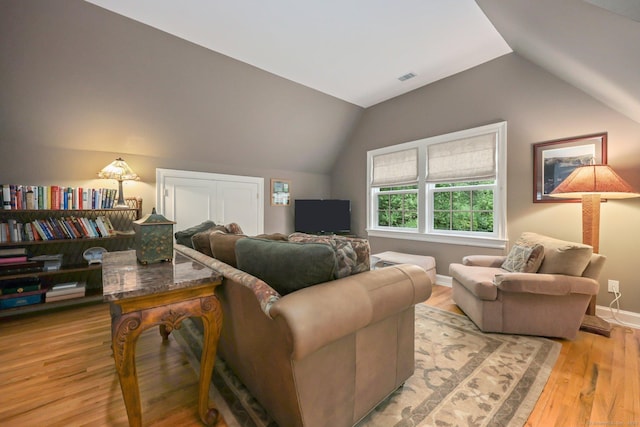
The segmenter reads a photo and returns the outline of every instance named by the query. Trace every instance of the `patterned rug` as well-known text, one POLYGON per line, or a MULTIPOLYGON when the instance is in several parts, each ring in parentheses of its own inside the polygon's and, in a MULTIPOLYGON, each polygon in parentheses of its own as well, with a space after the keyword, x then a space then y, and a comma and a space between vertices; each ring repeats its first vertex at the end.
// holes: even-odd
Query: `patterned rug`
MULTIPOLYGON (((419 303, 416 307, 415 373, 404 384, 357 424, 358 427, 421 426, 520 426, 524 425, 546 383, 561 348, 561 344, 544 338, 499 334, 483 334, 468 318, 419 303)), ((277 426, 222 361, 217 359, 212 382, 216 390, 215 400, 229 426, 252 427, 275 427, 277 426)), ((175 338, 188 350, 193 368, 198 371, 202 334, 193 322, 186 320, 175 338)))

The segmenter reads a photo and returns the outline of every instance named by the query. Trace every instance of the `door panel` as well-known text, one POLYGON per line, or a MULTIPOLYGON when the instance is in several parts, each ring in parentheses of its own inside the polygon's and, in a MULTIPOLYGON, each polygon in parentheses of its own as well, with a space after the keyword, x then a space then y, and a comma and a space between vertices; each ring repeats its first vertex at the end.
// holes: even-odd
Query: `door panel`
POLYGON ((202 222, 208 219, 218 224, 238 223, 246 235, 262 234, 264 226, 263 178, 248 177, 197 172, 156 169, 157 200, 158 212, 163 214, 167 218, 176 222, 174 230, 182 230, 202 222))

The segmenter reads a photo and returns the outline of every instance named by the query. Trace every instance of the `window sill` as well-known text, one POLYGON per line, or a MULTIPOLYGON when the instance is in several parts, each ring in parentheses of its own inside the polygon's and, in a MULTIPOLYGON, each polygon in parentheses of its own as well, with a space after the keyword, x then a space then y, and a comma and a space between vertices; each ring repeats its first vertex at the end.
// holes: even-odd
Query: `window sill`
POLYGON ((427 234, 414 231, 394 230, 367 229, 368 236, 373 237, 390 238, 397 239, 412 240, 448 244, 470 246, 497 249, 505 249, 509 240, 491 237, 461 236, 457 236, 441 234, 427 234))

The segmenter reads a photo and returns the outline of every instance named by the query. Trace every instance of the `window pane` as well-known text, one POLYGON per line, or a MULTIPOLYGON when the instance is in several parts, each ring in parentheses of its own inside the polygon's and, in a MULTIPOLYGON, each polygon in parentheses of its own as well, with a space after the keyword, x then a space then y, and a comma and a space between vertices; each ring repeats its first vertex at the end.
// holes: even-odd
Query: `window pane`
POLYGON ((471 231, 471 212, 453 212, 452 230, 461 231, 471 231))
POLYGON ((439 230, 450 230, 451 226, 451 214, 448 212, 434 212, 434 223, 433 228, 439 230))
POLYGON ((438 192, 434 194, 434 210, 451 210, 451 202, 450 193, 446 192, 438 192))
POLYGON ((418 197, 417 193, 413 193, 415 194, 406 194, 405 197, 405 210, 409 211, 413 211, 417 212, 418 206, 418 197))
POLYGON ((469 211, 471 208, 471 192, 467 191, 462 192, 460 191, 452 192, 453 206, 453 210, 462 211, 469 211))
POLYGON ((405 217, 405 227, 410 228, 417 228, 418 224, 418 217, 417 212, 409 212, 405 217))
POLYGON ((473 227, 474 231, 487 232, 493 232, 493 212, 476 212, 472 215, 474 220, 473 227))
POLYGON ((389 220, 388 215, 386 211, 378 211, 378 225, 383 226, 389 226, 389 220))
POLYGON ((389 197, 391 197, 390 202, 390 209, 395 210, 403 209, 402 208, 403 195, 399 194, 394 194, 389 197))
POLYGON ((493 190, 477 190, 473 192, 473 211, 488 210, 493 210, 493 190))
POLYGON ((402 222, 402 213, 397 211, 392 211, 391 213, 390 226, 395 227, 402 227, 403 223, 402 222))
POLYGON ((380 210, 385 210, 389 208, 389 195, 379 195, 378 198, 378 206, 380 210))

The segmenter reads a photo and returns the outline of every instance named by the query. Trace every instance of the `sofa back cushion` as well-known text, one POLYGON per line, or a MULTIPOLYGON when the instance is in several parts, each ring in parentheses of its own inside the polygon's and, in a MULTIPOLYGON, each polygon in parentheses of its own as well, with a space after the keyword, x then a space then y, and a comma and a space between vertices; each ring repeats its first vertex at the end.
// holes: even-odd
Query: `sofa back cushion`
POLYGON ((239 234, 233 234, 218 232, 209 234, 209 239, 212 257, 217 259, 233 267, 237 267, 237 262, 235 252, 235 248, 238 241, 246 237, 245 235, 239 234))
POLYGON ((582 276, 590 261, 593 251, 592 247, 584 244, 561 240, 529 232, 523 232, 515 245, 526 246, 532 246, 536 244, 541 244, 544 248, 544 258, 540 267, 537 273, 554 274, 561 274, 573 276, 582 276))
POLYGON ((177 243, 188 247, 193 248, 191 237, 200 232, 205 231, 212 228, 216 226, 215 222, 208 220, 187 229, 175 232, 174 236, 177 243))
POLYGON ((247 237, 237 241, 235 245, 235 253, 238 269, 257 277, 267 283, 281 295, 287 294, 312 285, 333 280, 336 267, 336 256, 334 250, 326 244, 312 243, 302 243, 252 238, 247 237))
POLYGON ((334 235, 313 235, 297 232, 290 235, 288 240, 292 242, 309 243, 319 243, 329 245, 336 252, 337 266, 335 274, 335 279, 370 270, 370 250, 368 240, 334 235))

